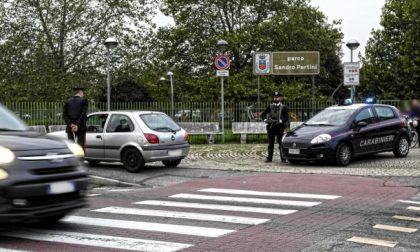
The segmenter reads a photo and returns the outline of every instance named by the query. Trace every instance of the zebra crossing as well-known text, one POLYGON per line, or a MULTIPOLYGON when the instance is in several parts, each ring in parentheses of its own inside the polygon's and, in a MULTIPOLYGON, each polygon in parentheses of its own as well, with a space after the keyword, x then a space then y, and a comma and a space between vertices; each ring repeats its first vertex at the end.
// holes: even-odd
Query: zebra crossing
MULTIPOLYGON (((49 229, 19 228, 0 232, 0 236, 22 239, 39 242, 49 242, 56 245, 63 244, 81 246, 77 251, 90 250, 94 248, 120 249, 134 251, 169 252, 183 250, 194 246, 195 241, 201 241, 208 239, 214 239, 237 232, 244 228, 251 226, 262 225, 275 218, 296 213, 305 209, 317 206, 327 201, 337 199, 342 196, 300 193, 270 192, 236 189, 214 188, 203 188, 195 191, 170 195, 164 198, 135 201, 123 206, 114 205, 84 210, 63 219, 58 227, 49 229), (83 227, 81 232, 75 232, 75 227, 83 227)), ((34 251, 27 247, 9 247, 4 248, 28 251, 34 251)), ((2 246, 8 244, 0 243, 0 251, 3 251, 2 246)))

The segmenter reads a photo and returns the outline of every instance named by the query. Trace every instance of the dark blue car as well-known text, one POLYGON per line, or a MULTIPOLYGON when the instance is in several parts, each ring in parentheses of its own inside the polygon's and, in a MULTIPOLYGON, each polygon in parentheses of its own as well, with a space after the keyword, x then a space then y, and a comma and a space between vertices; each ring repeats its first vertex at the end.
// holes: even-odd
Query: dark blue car
POLYGON ((283 153, 290 163, 298 163, 302 161, 324 161, 333 162, 340 166, 344 166, 348 165, 353 157, 383 152, 388 152, 392 151, 396 157, 401 158, 407 156, 409 152, 410 140, 406 122, 398 110, 392 106, 376 104, 355 104, 346 106, 332 106, 322 111, 303 124, 287 133, 284 137, 282 143, 283 153))

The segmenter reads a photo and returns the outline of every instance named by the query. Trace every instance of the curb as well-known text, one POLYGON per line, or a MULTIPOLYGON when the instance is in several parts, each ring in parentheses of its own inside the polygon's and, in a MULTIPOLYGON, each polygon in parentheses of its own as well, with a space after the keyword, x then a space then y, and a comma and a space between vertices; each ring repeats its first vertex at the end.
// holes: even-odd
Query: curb
POLYGON ((134 186, 137 187, 141 187, 140 185, 132 183, 130 183, 122 181, 99 176, 89 175, 90 180, 91 184, 99 185, 104 186, 123 187, 130 187, 134 186))

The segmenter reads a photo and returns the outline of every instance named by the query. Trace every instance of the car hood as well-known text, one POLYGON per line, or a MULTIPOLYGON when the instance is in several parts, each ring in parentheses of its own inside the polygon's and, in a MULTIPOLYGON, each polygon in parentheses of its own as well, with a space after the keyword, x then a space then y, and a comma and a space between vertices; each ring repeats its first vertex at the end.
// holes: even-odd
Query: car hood
POLYGON ((340 131, 340 127, 334 126, 310 126, 302 125, 287 133, 286 138, 296 138, 308 140, 311 140, 319 135, 324 134, 331 134, 329 135, 334 136, 340 131))
POLYGON ((66 144, 62 141, 57 140, 53 138, 49 138, 36 133, 30 132, 7 132, 7 134, 3 133, 0 134, 0 146, 3 146, 13 151, 35 150, 50 149, 58 149, 67 148, 66 144))

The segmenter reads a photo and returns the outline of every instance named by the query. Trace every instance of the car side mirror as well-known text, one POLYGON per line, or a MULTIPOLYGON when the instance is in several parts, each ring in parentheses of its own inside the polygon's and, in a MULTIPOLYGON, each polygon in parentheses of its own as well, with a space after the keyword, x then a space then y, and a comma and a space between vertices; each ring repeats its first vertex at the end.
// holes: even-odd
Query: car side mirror
POLYGON ((367 122, 362 121, 357 123, 356 124, 356 125, 354 129, 357 131, 358 131, 362 128, 366 127, 368 124, 367 122))

